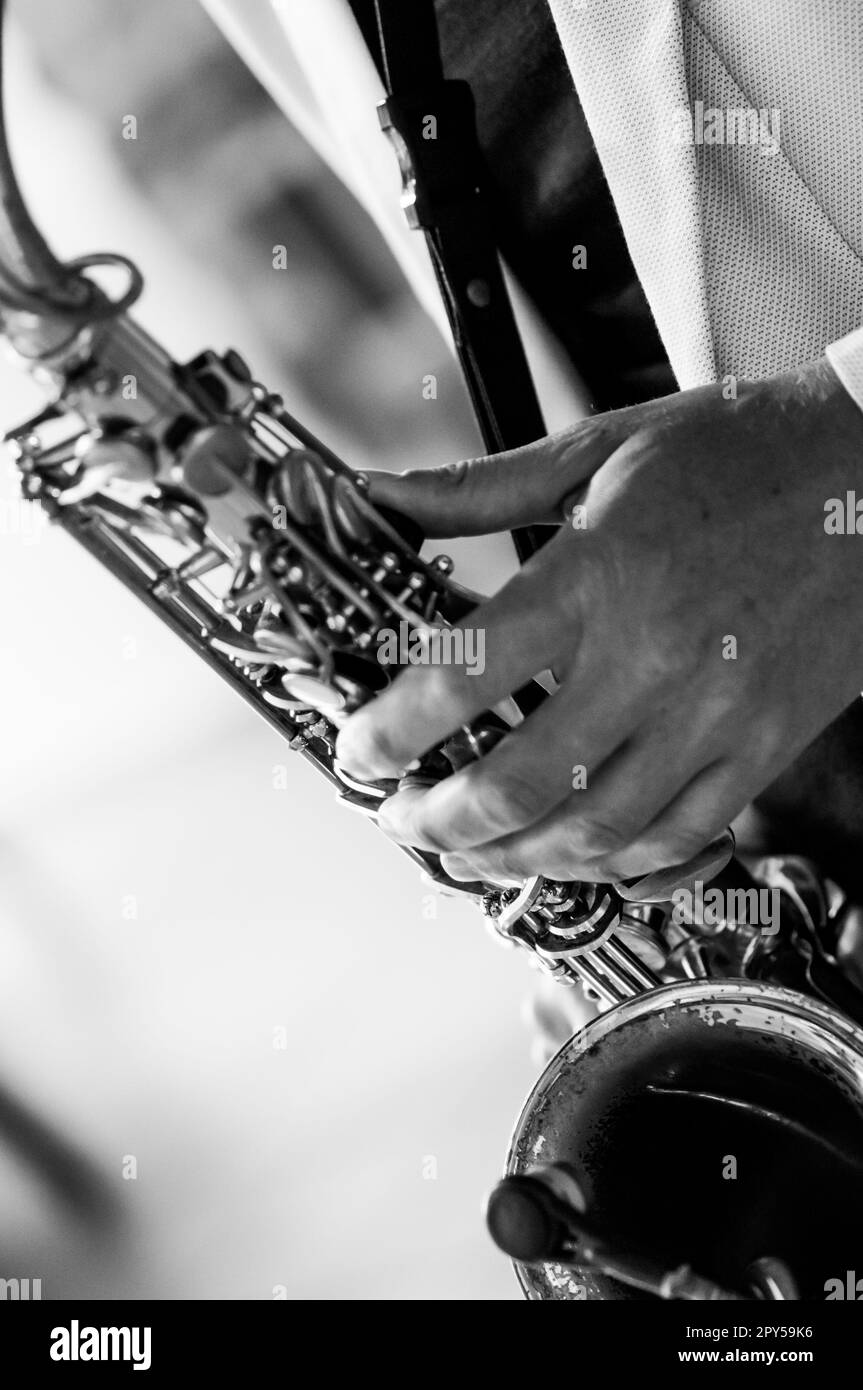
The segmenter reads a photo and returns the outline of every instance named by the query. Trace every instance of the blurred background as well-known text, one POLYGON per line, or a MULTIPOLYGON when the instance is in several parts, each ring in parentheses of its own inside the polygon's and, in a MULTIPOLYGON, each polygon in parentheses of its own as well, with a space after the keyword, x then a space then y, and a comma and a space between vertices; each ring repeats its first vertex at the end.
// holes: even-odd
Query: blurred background
MULTIPOLYGON (((480 1205, 504 1160, 509 1132, 535 1073, 519 1008, 535 979, 521 958, 493 948, 474 909, 436 895, 364 819, 336 807, 327 786, 108 574, 19 502, 8 460, 0 478, 0 753, 0 1278, 41 1278, 43 1298, 509 1299, 518 1296, 513 1274, 485 1237, 480 1205)), ((138 317, 179 359, 234 344, 305 421, 354 464, 398 468, 444 462, 476 449, 470 416, 448 349, 422 312, 367 217, 327 171, 192 0, 29 0, 12 4, 6 68, 9 134, 24 190, 44 234, 64 257, 113 248, 135 258, 147 277, 138 317), (423 399, 423 376, 438 376, 437 399, 423 399), (273 246, 287 247, 287 270, 273 270, 273 246)), ((504 542, 451 547, 464 582, 490 591, 511 563, 504 542)), ((5 430, 41 406, 38 389, 5 359, 0 364, 0 422, 5 430)))

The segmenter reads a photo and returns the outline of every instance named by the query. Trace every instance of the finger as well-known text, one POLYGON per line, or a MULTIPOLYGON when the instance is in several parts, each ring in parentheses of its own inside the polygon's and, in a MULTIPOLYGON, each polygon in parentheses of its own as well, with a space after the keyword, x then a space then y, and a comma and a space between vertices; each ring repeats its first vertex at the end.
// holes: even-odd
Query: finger
POLYGON ((482 882, 504 887, 517 887, 535 873, 542 873, 542 870, 526 870, 520 866, 520 858, 517 849, 511 855, 503 840, 463 853, 443 853, 440 858, 441 867, 450 878, 458 882, 482 882))
POLYGON ((569 544, 562 547, 558 536, 536 555, 494 596, 469 614, 477 653, 482 646, 482 664, 417 665, 406 668, 389 688, 347 720, 338 738, 337 755, 348 771, 364 781, 399 775, 409 763, 551 664, 556 652, 565 639, 567 647, 576 647, 583 625, 572 537, 563 537, 569 544))
MULTIPOLYGON (((620 803, 633 794, 632 759, 622 758, 626 740, 639 719, 639 698, 633 687, 625 688, 622 700, 611 700, 603 683, 594 683, 592 697, 566 686, 549 698, 486 756, 428 790, 405 790, 383 804, 379 826, 396 842, 436 851, 465 851, 542 824, 553 809, 565 801, 574 834, 583 829, 582 841, 589 841, 591 825, 598 832, 613 821, 620 803)), ((675 787, 666 749, 658 747, 641 756, 647 763, 643 777, 635 780, 636 829, 642 828, 667 801, 675 787), (667 796, 657 781, 661 774, 667 783, 667 796)), ((593 853, 605 852, 619 843, 602 832, 593 853)))
MULTIPOLYGON (((714 819, 725 814, 725 802, 710 803, 726 785, 713 776, 722 765, 718 762, 693 774, 685 772, 683 761, 663 777, 648 775, 649 763, 634 753, 631 744, 618 752, 599 776, 594 797, 580 801, 577 793, 525 832, 441 858, 444 868, 452 877, 464 882, 484 878, 494 882, 520 882, 536 873, 566 881, 580 879, 595 882, 611 882, 638 876, 685 861, 704 847, 728 822, 712 829, 714 819), (661 819, 675 807, 675 819, 667 825, 661 819)), ((650 757, 655 758, 666 740, 654 738, 649 743, 650 757)))
POLYGON ((530 524, 563 520, 562 502, 582 484, 586 482, 635 428, 637 407, 588 418, 566 430, 511 451, 427 470, 414 470, 398 475, 369 471, 370 501, 410 514, 430 538, 484 534, 530 524))
POLYGON ((603 875, 599 881, 612 882, 639 877, 685 863, 707 846, 734 821, 780 770, 806 747, 806 736, 802 731, 797 739, 788 739, 781 730, 768 726, 765 730, 752 729, 748 744, 739 749, 734 758, 726 756, 716 757, 669 802, 624 852, 613 852, 595 865, 603 875))
POLYGON ((538 873, 548 878, 583 878, 591 883, 611 883, 679 863, 700 850, 719 832, 702 834, 698 821, 675 823, 676 836, 653 847, 642 842, 663 814, 664 806, 676 805, 667 788, 698 783, 702 773, 692 778, 679 771, 659 782, 635 776, 637 761, 627 745, 612 760, 607 780, 616 795, 609 795, 601 770, 595 798, 581 802, 576 793, 528 830, 471 849, 442 856, 442 864, 450 876, 465 884, 477 878, 486 878, 493 883, 518 883, 538 873), (623 801, 617 798, 631 780, 630 791, 623 801), (662 854, 674 856, 653 863, 662 854))
POLYGON ((751 799, 752 794, 739 764, 728 759, 720 759, 700 771, 642 831, 624 851, 613 853, 596 862, 595 869, 603 874, 602 881, 612 882, 641 876, 683 863, 698 853, 725 829, 751 799))
POLYGON ((593 708, 575 704, 567 686, 482 761, 404 805, 399 796, 385 804, 382 828, 401 843, 461 854, 466 865, 490 867, 482 857, 483 848, 499 840, 507 851, 509 870, 574 878, 598 857, 626 849, 689 779, 705 758, 704 739, 690 736, 685 744, 675 749, 670 715, 635 732, 640 711, 637 695, 630 691, 628 706, 610 700, 601 686, 593 708), (571 754, 561 758, 558 707, 564 709, 563 722, 577 727, 576 739, 567 738, 571 754), (562 784, 562 763, 568 780, 562 784))

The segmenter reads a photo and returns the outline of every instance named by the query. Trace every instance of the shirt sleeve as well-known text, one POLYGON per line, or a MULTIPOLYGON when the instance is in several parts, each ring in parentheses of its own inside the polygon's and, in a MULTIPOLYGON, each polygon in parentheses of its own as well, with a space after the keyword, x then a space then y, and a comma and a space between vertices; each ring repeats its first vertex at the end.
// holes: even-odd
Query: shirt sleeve
POLYGON ((861 327, 826 348, 826 355, 838 378, 859 407, 863 411, 863 327, 861 327))

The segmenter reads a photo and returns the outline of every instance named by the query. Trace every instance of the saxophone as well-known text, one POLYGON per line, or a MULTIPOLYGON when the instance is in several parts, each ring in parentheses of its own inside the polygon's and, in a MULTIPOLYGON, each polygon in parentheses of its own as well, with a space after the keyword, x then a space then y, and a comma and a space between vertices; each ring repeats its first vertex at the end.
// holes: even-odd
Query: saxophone
MULTIPOLYGON (((600 1012, 553 1059, 529 1098, 515 1131, 504 1175, 488 1201, 488 1226, 495 1241, 514 1261, 523 1290, 530 1299, 812 1299, 853 1265, 863 1234, 863 1003, 845 942, 854 907, 809 861, 793 856, 743 866, 728 832, 693 861, 632 883, 559 882, 536 876, 517 888, 451 881, 433 853, 406 851, 441 889, 471 895, 497 938, 520 947, 561 985, 581 990, 600 1012), (725 907, 707 912, 703 893, 681 912, 679 889, 709 881, 725 907), (768 930, 753 921, 752 895, 768 891, 780 905, 768 930)), ((24 218, 5 155, 0 168, 8 192, 0 232, 8 263, 0 276, 0 317, 6 342, 46 391, 46 408, 8 435, 24 494, 131 590, 329 780, 339 800, 374 820, 383 799, 406 785, 430 785, 486 753, 548 695, 537 679, 427 752, 401 780, 362 783, 339 765, 335 739, 344 720, 388 684, 395 672, 378 658, 380 634, 394 628, 420 640, 465 621, 477 599, 456 582, 448 556, 421 557, 422 538, 411 519, 372 505, 365 480, 308 431, 254 375, 238 352, 208 350, 180 365, 129 314, 142 279, 122 256, 94 256, 61 266, 24 218), (112 301, 90 273, 104 263, 126 269, 129 289, 112 301), (10 238, 21 254, 10 269, 10 238)))

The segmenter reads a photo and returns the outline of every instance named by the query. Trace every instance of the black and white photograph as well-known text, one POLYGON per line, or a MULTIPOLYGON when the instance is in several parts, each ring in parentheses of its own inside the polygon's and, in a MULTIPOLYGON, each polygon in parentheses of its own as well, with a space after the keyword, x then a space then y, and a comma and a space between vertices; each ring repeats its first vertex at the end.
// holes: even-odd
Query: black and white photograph
POLYGON ((304 1331, 286 1303, 569 1302, 575 1344, 659 1375, 688 1363, 831 1366, 858 1326, 832 1304, 863 1301, 863 12, 860 0, 0 0, 0 702, 0 1304, 24 1374, 226 1372, 238 1348, 304 1331), (209 1363, 185 1339, 193 1302, 209 1363))

